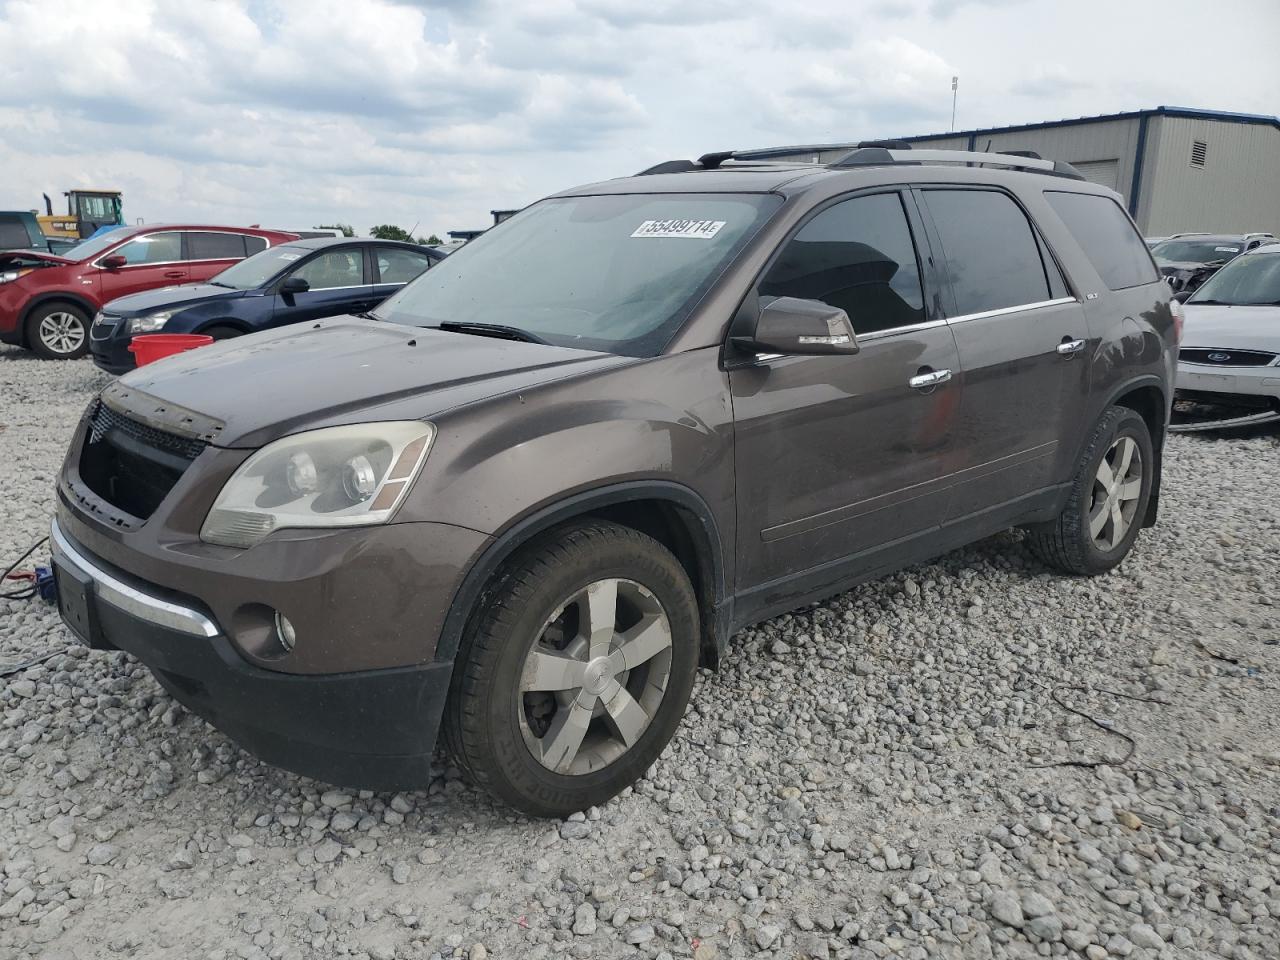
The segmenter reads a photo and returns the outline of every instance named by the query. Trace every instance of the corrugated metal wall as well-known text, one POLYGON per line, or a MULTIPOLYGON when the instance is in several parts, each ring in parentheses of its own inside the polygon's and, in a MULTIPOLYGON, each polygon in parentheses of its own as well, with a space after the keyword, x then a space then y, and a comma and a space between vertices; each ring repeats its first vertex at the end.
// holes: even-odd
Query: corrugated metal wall
POLYGON ((1228 232, 1267 231, 1280 235, 1280 129, 1267 125, 1178 117, 1151 117, 1138 223, 1149 236, 1189 231, 1228 232), (1195 140, 1206 145, 1203 167, 1192 166, 1192 151, 1195 140))

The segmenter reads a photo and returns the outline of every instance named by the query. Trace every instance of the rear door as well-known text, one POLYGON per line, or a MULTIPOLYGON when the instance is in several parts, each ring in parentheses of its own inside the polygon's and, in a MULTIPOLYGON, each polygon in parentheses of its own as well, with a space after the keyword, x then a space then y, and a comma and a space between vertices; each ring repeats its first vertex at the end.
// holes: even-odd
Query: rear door
POLYGON ((373 287, 374 298, 378 303, 430 268, 432 261, 426 252, 407 248, 376 245, 369 246, 374 268, 373 287))
POLYGON ((186 231, 184 235, 186 263, 188 274, 188 282, 200 282, 208 279, 246 257, 245 237, 239 233, 215 231, 186 231))
POLYGON ((1089 367, 1085 356, 1089 335, 1082 306, 1068 290, 1058 265, 1024 210, 1011 194, 992 187, 920 188, 919 192, 943 257, 940 261, 949 289, 948 315, 964 373, 964 401, 955 432, 957 477, 947 518, 954 520, 1025 497, 1063 480, 1058 465, 1066 437, 1076 437, 1088 401, 1089 367))
POLYGON ((908 196, 892 191, 855 196, 833 203, 808 220, 781 249, 743 309, 757 309, 762 298, 788 296, 820 300, 846 310, 855 329, 860 353, 842 356, 762 356, 729 370, 735 429, 740 590, 755 597, 753 607, 772 609, 827 576, 835 583, 856 571, 860 553, 937 527, 943 519, 954 444, 953 421, 960 408, 960 378, 953 335, 921 283, 929 259, 916 254, 921 225, 908 196), (941 381, 932 387, 918 379, 935 372, 941 381))
POLYGON ((310 286, 306 292, 294 294, 277 293, 272 320, 274 326, 364 311, 376 304, 363 244, 350 244, 325 249, 310 256, 282 278, 295 277, 306 280, 310 286))
POLYGON ((187 266, 184 261, 182 233, 175 231, 161 231, 134 237, 119 247, 109 250, 94 261, 99 271, 103 302, 146 290, 184 283, 188 278, 187 266), (101 268, 101 261, 110 255, 125 257, 126 265, 113 269, 101 268))

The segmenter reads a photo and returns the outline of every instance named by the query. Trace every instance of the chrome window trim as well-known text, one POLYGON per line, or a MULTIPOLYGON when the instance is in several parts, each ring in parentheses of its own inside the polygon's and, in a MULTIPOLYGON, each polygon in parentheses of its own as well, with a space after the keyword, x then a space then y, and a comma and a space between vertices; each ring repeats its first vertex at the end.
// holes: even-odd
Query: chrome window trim
POLYGON ((947 318, 946 322, 951 324, 994 317, 1072 303, 1080 303, 1076 297, 1064 297, 1050 300, 1042 301, 983 311, 947 318))
MULTIPOLYGON (((237 262, 276 246, 270 239, 256 234, 248 234, 230 230, 190 230, 166 228, 158 230, 153 234, 143 233, 137 234, 124 241, 118 246, 101 254, 88 265, 93 268, 102 269, 100 261, 133 240, 146 236, 159 235, 165 233, 198 233, 252 237, 265 240, 267 245, 264 249, 239 258, 229 257, 207 258, 173 261, 147 262, 127 265, 117 269, 126 269, 134 267, 149 267, 196 263, 220 262, 226 260, 237 262)), ((288 243, 294 241, 282 241, 288 243)))
POLYGON ((56 554, 94 579, 96 597, 122 611, 159 626, 196 636, 211 638, 220 635, 218 627, 207 617, 195 610, 152 596, 125 583, 88 559, 71 544, 55 519, 51 526, 51 540, 56 554))

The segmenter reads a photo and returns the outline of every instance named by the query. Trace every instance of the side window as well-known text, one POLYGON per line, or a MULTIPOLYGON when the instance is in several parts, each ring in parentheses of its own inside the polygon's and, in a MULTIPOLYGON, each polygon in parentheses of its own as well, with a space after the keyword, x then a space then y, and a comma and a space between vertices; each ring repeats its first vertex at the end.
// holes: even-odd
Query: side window
POLYGON ((958 315, 965 315, 1051 300, 1046 264, 1041 258, 1038 238, 1020 207, 1007 194, 989 190, 926 190, 924 197, 941 239, 946 261, 945 271, 953 290, 958 315))
POLYGON ((402 249, 390 248, 375 248, 381 284, 402 284, 414 279, 430 267, 430 259, 424 254, 402 249))
POLYGON ((156 263, 178 262, 182 260, 181 245, 181 234, 174 232, 147 235, 135 238, 113 252, 117 255, 124 256, 128 264, 133 265, 156 263))
POLYGON ((1114 200, 1105 196, 1054 191, 1045 191, 1046 199, 1064 223, 1107 287, 1116 290, 1157 281, 1158 277, 1148 249, 1130 219, 1114 200))
POLYGON ((847 312, 857 333, 867 333, 923 322, 923 299, 919 267, 908 221, 898 193, 888 193, 855 198, 836 204, 814 217, 791 239, 759 285, 760 296, 784 296, 820 300, 847 312))
POLYGON ((32 245, 25 222, 19 218, 0 216, 0 250, 15 249, 23 249, 32 245))
POLYGON ((360 248, 345 248, 323 253, 308 261, 294 271, 291 275, 307 280, 312 290, 358 286, 363 284, 363 256, 360 248))
POLYGON ((245 246, 246 256, 251 256, 263 250, 267 249, 268 243, 265 238, 256 236, 245 235, 243 238, 245 246))
POLYGON ((242 236, 237 234, 205 232, 191 232, 187 234, 188 252, 188 260, 241 259, 245 257, 245 245, 242 236))

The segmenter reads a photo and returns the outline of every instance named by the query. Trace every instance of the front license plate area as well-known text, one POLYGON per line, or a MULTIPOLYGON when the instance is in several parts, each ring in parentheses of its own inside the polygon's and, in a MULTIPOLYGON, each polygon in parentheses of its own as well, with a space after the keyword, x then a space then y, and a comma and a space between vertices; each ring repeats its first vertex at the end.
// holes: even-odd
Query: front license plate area
POLYGON ((55 560, 53 565, 57 589, 59 611, 64 621, 76 636, 91 648, 103 649, 108 647, 101 639, 97 627, 92 578, 74 567, 55 560))

